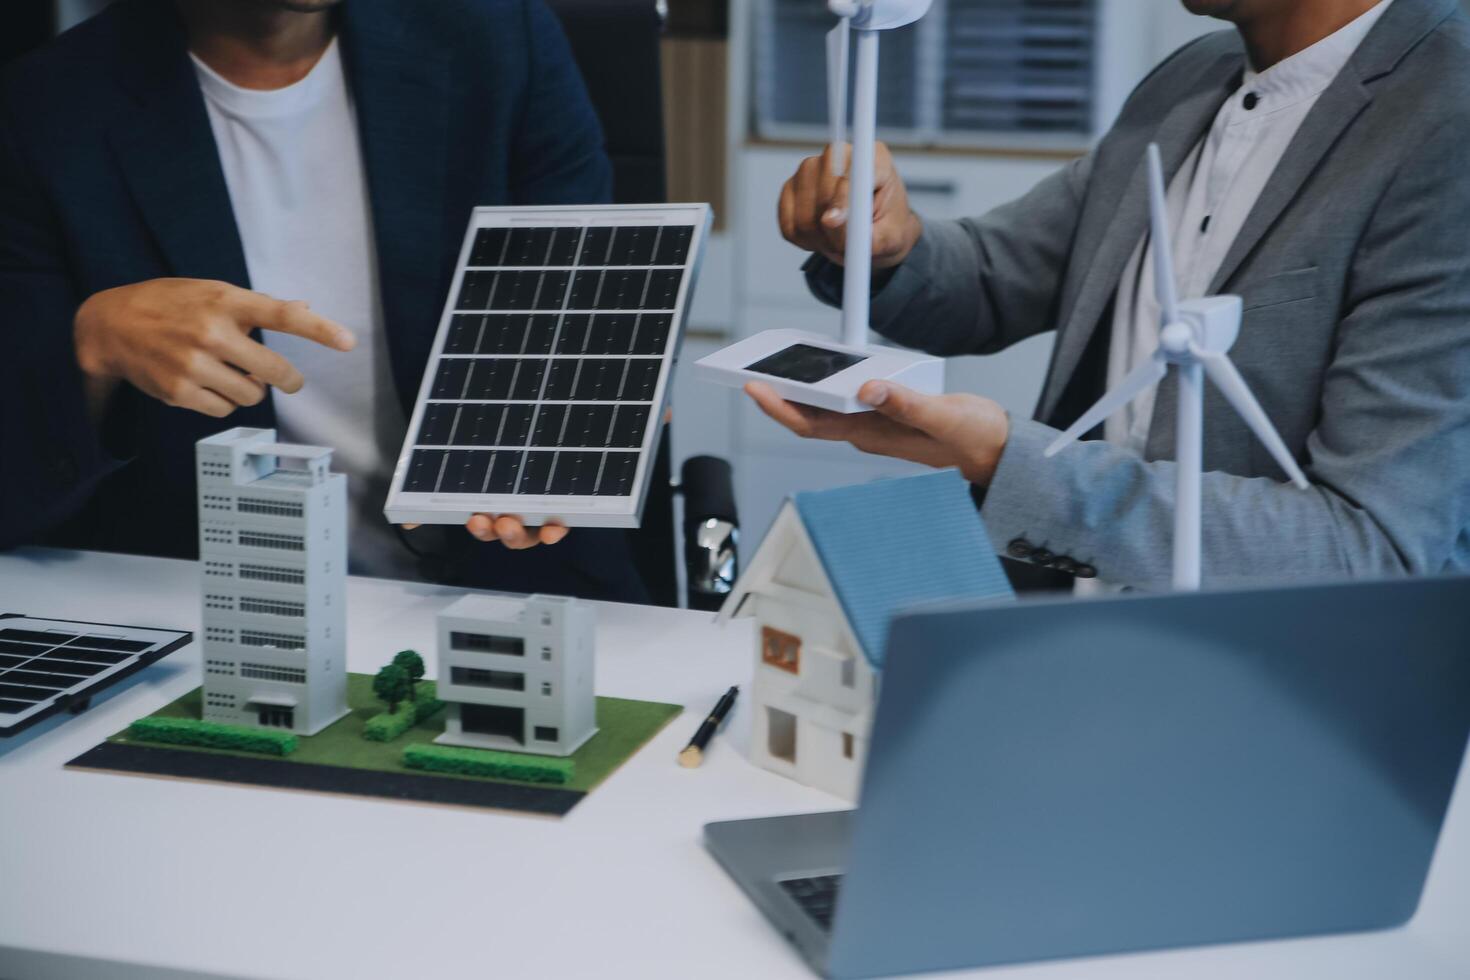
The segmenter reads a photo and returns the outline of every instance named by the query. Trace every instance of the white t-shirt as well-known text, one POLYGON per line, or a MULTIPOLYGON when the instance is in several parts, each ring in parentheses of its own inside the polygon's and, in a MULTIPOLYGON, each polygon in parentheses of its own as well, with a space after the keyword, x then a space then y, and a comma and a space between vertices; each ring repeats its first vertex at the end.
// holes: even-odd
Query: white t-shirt
POLYGON ((337 42, 333 41, 305 78, 285 88, 261 91, 237 87, 194 57, 254 291, 285 300, 306 300, 313 310, 348 327, 358 338, 354 351, 343 353, 288 334, 264 331, 265 345, 293 362, 306 380, 297 394, 272 393, 280 439, 333 448, 336 469, 349 476, 349 566, 351 573, 415 579, 415 563, 382 513, 392 467, 407 427, 390 376, 378 280, 371 211, 354 110, 337 42))

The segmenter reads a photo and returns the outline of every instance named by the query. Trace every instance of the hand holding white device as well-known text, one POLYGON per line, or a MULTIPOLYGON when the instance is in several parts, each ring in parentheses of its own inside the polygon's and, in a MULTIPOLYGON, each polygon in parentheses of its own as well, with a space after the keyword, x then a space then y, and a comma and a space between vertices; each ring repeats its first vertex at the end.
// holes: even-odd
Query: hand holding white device
POLYGON ((884 378, 929 395, 943 393, 944 366, 939 358, 868 343, 872 240, 878 56, 878 32, 908 25, 923 16, 933 0, 829 0, 829 9, 842 20, 827 36, 829 119, 832 148, 829 159, 840 160, 845 127, 849 28, 856 31, 857 45, 846 255, 859 257, 846 265, 842 309, 842 343, 836 343, 818 334, 792 330, 773 330, 754 335, 696 362, 697 374, 704 379, 740 388, 750 381, 764 381, 786 400, 848 414, 872 410, 856 397, 865 382, 884 378))

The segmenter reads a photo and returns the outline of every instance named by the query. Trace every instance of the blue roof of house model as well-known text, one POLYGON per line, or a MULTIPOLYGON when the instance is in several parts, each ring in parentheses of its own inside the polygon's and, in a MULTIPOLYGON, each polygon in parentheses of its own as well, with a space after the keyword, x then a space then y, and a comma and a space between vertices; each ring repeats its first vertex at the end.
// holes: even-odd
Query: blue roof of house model
POLYGON ((921 602, 961 599, 1011 599, 1014 595, 969 492, 969 485, 956 471, 948 470, 915 477, 891 479, 827 490, 794 494, 793 501, 863 652, 874 666, 881 666, 889 622, 902 608, 921 602))

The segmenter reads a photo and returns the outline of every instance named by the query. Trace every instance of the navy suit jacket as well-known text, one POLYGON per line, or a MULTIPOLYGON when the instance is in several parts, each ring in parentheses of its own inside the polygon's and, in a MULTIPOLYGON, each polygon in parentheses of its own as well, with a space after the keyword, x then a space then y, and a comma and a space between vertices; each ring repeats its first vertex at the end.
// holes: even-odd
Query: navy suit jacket
MULTIPOLYGON (((232 425, 274 426, 270 401, 220 420, 164 405, 123 384, 100 432, 89 419, 73 348, 72 319, 81 300, 103 289, 168 276, 221 280, 248 287, 249 279, 222 169, 179 19, 169 0, 123 0, 10 69, 0 91, 0 353, 0 546, 28 542, 189 558, 197 557, 194 442, 232 425)), ((612 180, 600 129, 560 26, 540 0, 347 0, 339 9, 339 38, 356 107, 372 209, 389 352, 398 396, 409 412, 427 360, 465 224, 475 205, 589 203, 609 200, 612 180)), ((473 541, 461 528, 423 528, 409 539, 439 556, 431 576, 479 587, 637 600, 646 594, 631 562, 627 532, 576 530, 560 545, 517 552, 473 541)))

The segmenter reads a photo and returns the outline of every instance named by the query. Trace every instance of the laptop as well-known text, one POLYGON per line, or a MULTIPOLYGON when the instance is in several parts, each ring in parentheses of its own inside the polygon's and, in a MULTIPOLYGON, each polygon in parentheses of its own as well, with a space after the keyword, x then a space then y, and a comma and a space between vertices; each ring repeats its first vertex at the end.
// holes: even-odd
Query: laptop
POLYGON ((1415 912, 1470 732, 1470 577, 994 606, 951 606, 899 616, 892 629, 858 810, 714 823, 704 829, 709 851, 820 974, 851 978, 1193 945, 1385 928, 1406 922, 1415 912))

